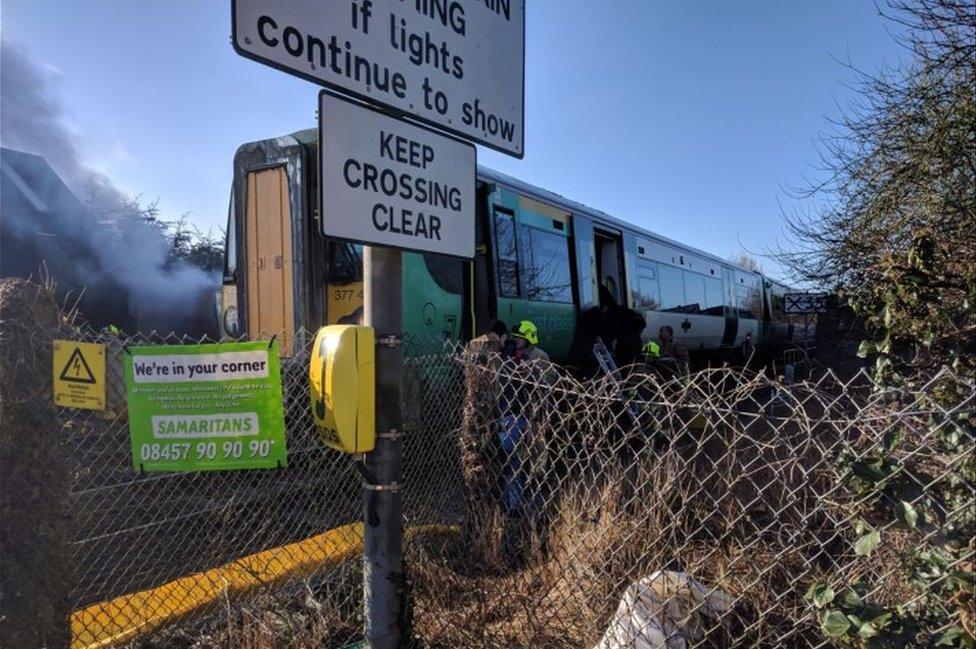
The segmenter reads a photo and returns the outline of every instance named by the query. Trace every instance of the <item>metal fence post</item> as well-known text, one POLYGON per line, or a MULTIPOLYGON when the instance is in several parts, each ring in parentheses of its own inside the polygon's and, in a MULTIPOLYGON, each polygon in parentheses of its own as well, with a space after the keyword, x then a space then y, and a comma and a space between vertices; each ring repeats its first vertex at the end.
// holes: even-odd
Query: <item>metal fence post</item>
POLYGON ((365 457, 367 481, 365 488, 364 537, 364 579, 365 633, 368 644, 375 649, 397 648, 401 645, 405 625, 402 616, 406 608, 403 600, 402 509, 399 485, 401 466, 400 432, 402 428, 401 398, 403 359, 402 330, 402 254, 398 250, 368 246, 364 250, 364 322, 375 329, 377 339, 376 362, 376 442, 374 450, 365 457))

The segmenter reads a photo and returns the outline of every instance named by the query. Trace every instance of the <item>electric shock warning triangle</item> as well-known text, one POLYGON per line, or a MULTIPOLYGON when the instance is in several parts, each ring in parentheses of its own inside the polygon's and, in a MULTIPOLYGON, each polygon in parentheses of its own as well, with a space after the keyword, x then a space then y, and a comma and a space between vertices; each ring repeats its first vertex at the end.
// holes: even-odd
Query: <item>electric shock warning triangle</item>
POLYGON ((90 384, 96 384, 96 379, 89 365, 80 349, 76 347, 69 357, 58 378, 63 381, 90 384))

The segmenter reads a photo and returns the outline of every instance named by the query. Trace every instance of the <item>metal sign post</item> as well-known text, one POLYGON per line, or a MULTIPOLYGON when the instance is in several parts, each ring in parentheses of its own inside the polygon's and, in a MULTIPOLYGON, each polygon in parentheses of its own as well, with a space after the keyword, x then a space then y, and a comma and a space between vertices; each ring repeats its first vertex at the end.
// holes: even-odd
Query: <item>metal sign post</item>
POLYGON ((401 394, 403 361, 402 326, 402 254, 399 250, 369 246, 364 249, 364 322, 375 329, 377 345, 376 356, 376 437, 374 450, 365 455, 366 472, 364 526, 364 596, 366 616, 365 624, 366 640, 373 649, 394 649, 401 646, 403 632, 407 628, 402 593, 404 582, 402 546, 402 508, 399 482, 401 474, 401 451, 400 436, 402 428, 401 394))
POLYGON ((474 146, 396 119, 376 109, 365 107, 323 91, 320 95, 320 183, 323 233, 327 236, 364 243, 364 321, 376 332, 375 448, 365 455, 364 593, 367 642, 374 648, 399 647, 408 624, 404 619, 403 582, 400 432, 402 428, 401 395, 403 381, 402 308, 402 249, 425 251, 464 257, 474 255, 474 210, 476 153, 474 146))
POLYGON ((805 359, 809 362, 809 350, 810 342, 809 338, 810 320, 810 315, 827 313, 828 293, 796 293, 784 293, 784 313, 792 315, 803 315, 804 326, 803 333, 803 347, 805 359))
POLYGON ((364 579, 366 640, 372 648, 396 648, 405 640, 403 582, 400 432, 402 428, 402 249, 471 259, 475 253, 475 219, 476 151, 472 140, 521 159, 524 153, 524 0, 497 2, 404 2, 398 0, 231 0, 233 46, 239 54, 356 98, 356 102, 322 91, 319 100, 319 184, 322 234, 327 237, 364 244, 364 320, 375 331, 375 447, 365 455, 365 556, 364 579), (420 126, 418 121, 468 140, 464 141, 420 126))

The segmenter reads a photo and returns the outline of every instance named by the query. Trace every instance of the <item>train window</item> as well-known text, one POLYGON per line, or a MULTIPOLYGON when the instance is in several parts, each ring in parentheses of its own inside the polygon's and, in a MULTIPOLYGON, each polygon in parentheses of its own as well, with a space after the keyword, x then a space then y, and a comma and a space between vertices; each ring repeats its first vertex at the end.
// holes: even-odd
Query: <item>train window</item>
POLYGON ((550 232, 522 226, 519 231, 522 245, 522 263, 520 268, 522 295, 525 299, 549 302, 572 303, 572 290, 568 243, 567 238, 550 232))
POLYGON ((657 268, 657 263, 642 260, 638 260, 638 275, 651 279, 658 279, 657 268))
POLYGON ((753 319, 757 319, 762 312, 761 305, 761 297, 758 288, 754 286, 740 284, 736 286, 738 314, 740 318, 753 319))
POLYGON ((330 266, 329 271, 329 282, 336 284, 347 284, 363 281, 362 245, 335 241, 329 241, 328 245, 330 266))
POLYGON ((662 264, 659 269, 661 300, 661 310, 666 311, 683 311, 685 304, 684 288, 682 274, 682 270, 662 264))
POLYGON ((638 278, 638 293, 635 300, 635 308, 638 312, 653 311, 659 310, 661 307, 660 290, 657 279, 642 275, 638 278))
POLYGON ((499 292, 502 297, 519 297, 519 289, 517 245, 513 215, 501 211, 496 209, 494 214, 496 243, 497 270, 499 281, 499 292))
POLYGON ((685 311, 692 313, 698 313, 704 310, 705 306, 705 296, 704 277, 695 273, 683 271, 683 275, 685 298, 685 311))
POLYGON ((721 281, 717 278, 711 277, 705 277, 705 302, 702 311, 710 315, 720 316, 724 315, 724 305, 722 285, 721 281))
POLYGON ((460 294, 462 290, 462 263, 460 259, 429 253, 425 253, 423 257, 427 269, 434 281, 443 291, 454 294, 460 294))

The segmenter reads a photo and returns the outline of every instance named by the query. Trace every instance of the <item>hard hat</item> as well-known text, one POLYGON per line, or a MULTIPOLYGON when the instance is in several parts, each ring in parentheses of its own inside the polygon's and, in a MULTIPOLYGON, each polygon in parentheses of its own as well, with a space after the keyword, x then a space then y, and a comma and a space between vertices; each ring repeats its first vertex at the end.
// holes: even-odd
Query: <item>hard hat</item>
POLYGON ((660 345, 655 341, 652 340, 647 342, 642 346, 642 353, 653 358, 660 358, 660 345))
POLYGON ((518 337, 523 338, 533 345, 538 344, 538 331, 535 325, 531 321, 523 320, 513 327, 511 334, 514 337, 518 337))

